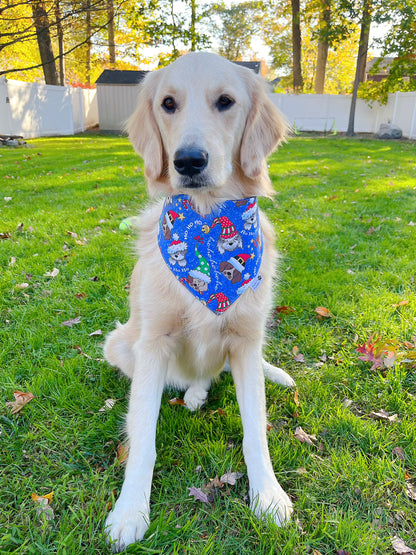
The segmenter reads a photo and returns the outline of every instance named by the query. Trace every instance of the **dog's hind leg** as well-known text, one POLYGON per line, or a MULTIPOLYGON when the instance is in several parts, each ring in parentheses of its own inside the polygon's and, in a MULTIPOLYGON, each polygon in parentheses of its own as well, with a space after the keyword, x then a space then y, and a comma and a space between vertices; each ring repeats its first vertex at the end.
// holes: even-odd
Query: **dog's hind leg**
POLYGON ((194 411, 202 407, 202 406, 206 401, 208 393, 209 388, 211 383, 210 380, 202 380, 196 382, 189 387, 185 393, 184 397, 184 401, 187 407, 190 411, 194 411))
MULTIPOLYGON (((284 387, 295 387, 296 385, 295 381, 292 379, 290 375, 280 368, 273 366, 263 359, 262 360, 262 366, 264 375, 267 379, 284 387)), ((230 365, 228 358, 227 357, 224 367, 223 371, 229 372, 231 370, 230 365)))
POLYGON ((118 322, 116 329, 109 333, 106 338, 103 350, 105 358, 112 366, 115 366, 120 369, 123 374, 130 378, 132 378, 134 370, 134 361, 133 346, 139 335, 139 330, 135 334, 129 327, 129 323, 123 325, 118 322))
POLYGON ((262 360, 262 365, 264 374, 266 378, 273 382, 281 385, 285 387, 295 387, 296 383, 295 382, 290 375, 280 368, 272 365, 263 359, 262 360))

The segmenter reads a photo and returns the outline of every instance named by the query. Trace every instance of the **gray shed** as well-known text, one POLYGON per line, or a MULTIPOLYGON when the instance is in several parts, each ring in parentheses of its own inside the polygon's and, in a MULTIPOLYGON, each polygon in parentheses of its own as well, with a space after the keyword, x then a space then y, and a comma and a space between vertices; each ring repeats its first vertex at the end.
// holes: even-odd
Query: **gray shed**
POLYGON ((146 71, 120 70, 104 70, 96 82, 97 88, 97 94, 99 121, 100 130, 106 131, 121 132, 126 122, 134 110, 137 103, 138 85, 143 79, 148 72, 146 71))

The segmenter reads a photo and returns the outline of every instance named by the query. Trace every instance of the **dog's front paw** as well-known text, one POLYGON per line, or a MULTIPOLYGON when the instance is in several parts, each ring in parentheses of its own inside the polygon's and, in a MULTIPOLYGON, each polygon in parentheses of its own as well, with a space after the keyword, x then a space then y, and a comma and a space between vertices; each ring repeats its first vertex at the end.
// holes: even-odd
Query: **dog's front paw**
POLYGON ((200 386, 191 386, 186 390, 184 397, 184 401, 187 407, 190 411, 194 411, 201 407, 205 402, 207 398, 208 393, 206 389, 200 386))
POLYGON ((277 526, 282 527, 286 525, 289 521, 293 510, 293 505, 289 497, 284 491, 278 483, 277 483, 264 491, 251 493, 251 500, 250 507, 257 518, 268 521, 270 520, 276 523, 277 526))
POLYGON ((122 508, 117 502, 114 509, 109 515, 105 524, 105 530, 108 537, 108 541, 111 545, 113 552, 116 553, 123 551, 129 545, 142 540, 145 533, 149 525, 149 517, 148 512, 142 512, 126 507, 122 508))

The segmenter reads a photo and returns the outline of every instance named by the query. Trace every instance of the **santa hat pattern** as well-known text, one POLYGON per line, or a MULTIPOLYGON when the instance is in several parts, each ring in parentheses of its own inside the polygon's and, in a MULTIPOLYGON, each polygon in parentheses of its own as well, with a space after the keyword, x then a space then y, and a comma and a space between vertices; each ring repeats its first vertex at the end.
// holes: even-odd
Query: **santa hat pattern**
POLYGON ((233 238, 237 235, 237 231, 234 225, 229 218, 225 216, 217 217, 213 220, 212 226, 211 224, 211 229, 218 224, 220 224, 221 228, 220 238, 225 240, 233 238))
POLYGON ((178 234, 174 233, 176 234, 173 234, 173 241, 172 241, 166 251, 170 254, 175 254, 175 253, 187 250, 187 243, 185 242, 180 241, 179 238, 178 234))
POLYGON ((208 300, 207 303, 209 303, 213 300, 217 300, 218 306, 217 304, 216 312, 218 313, 222 313, 226 311, 230 306, 231 305, 230 301, 224 294, 220 292, 221 293, 216 293, 211 295, 208 300))
POLYGON ((175 220, 178 216, 178 215, 175 211, 171 210, 170 210, 166 212, 165 217, 165 221, 170 230, 172 230, 175 220))
POLYGON ((251 255, 246 254, 242 253, 234 256, 229 259, 228 262, 237 270, 241 273, 244 271, 247 260, 251 258, 251 255))
POLYGON ((246 273, 244 276, 244 280, 240 287, 239 287, 237 291, 238 295, 241 295, 249 286, 252 279, 250 276, 250 274, 246 273))
POLYGON ((251 198, 250 200, 249 198, 249 204, 246 210, 243 212, 242 217, 245 220, 247 220, 251 218, 257 211, 257 206, 255 202, 255 199, 251 198))
POLYGON ((198 259, 198 266, 194 269, 189 272, 189 275, 196 279, 199 279, 209 284, 211 282, 210 271, 210 267, 207 260, 200 254, 197 248, 195 248, 195 253, 198 259))

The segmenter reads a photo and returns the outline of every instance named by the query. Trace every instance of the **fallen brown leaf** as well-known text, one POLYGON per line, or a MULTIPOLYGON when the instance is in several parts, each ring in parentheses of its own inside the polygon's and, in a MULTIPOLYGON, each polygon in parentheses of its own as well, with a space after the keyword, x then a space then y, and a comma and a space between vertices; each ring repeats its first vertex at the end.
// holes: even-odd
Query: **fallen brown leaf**
POLYGON ((317 306, 319 307, 316 307, 315 312, 321 317, 328 318, 332 317, 331 313, 330 312, 327 308, 321 306, 317 306))
POLYGON ((368 416, 373 419, 376 420, 386 421, 393 422, 397 420, 398 416, 397 414, 390 415, 383 409, 378 410, 380 411, 376 411, 370 412, 368 416))
POLYGON ((409 300, 405 299, 404 299, 393 305, 392 304, 392 308, 398 308, 402 306, 405 306, 409 304, 409 300))
POLYGON ((189 496, 193 496, 195 499, 200 501, 208 505, 210 505, 211 504, 207 495, 203 492, 202 492, 201 488, 197 488, 193 486, 189 488, 187 488, 189 491, 189 496))
POLYGON ((11 414, 15 414, 22 410, 23 407, 35 397, 31 392, 14 391, 13 393, 16 401, 6 402, 6 406, 12 407, 11 414))
POLYGON ((405 485, 405 491, 408 498, 414 501, 416 501, 416 485, 411 483, 412 482, 406 482, 405 485))
POLYGON ((398 536, 394 536, 391 540, 393 549, 394 549, 397 554, 402 555, 414 555, 415 551, 411 548, 407 546, 403 540, 399 537, 398 536))
POLYGON ((185 400, 175 397, 169 400, 169 404, 173 406, 173 405, 177 405, 186 406, 185 400))
POLYGON ((129 452, 128 447, 122 444, 123 443, 118 443, 116 457, 117 461, 118 459, 119 464, 125 464, 127 461, 129 452))
POLYGON ((292 350, 292 352, 294 356, 294 360, 298 362, 305 362, 305 358, 303 354, 299 352, 299 348, 296 346, 294 346, 292 350))
POLYGON ((404 461, 405 457, 405 456, 404 452, 402 448, 398 446, 397 446, 392 449, 392 452, 399 460, 404 461))
POLYGON ((81 355, 90 360, 92 360, 98 362, 103 362, 106 360, 102 358, 94 358, 87 354, 83 352, 79 345, 76 346, 71 348, 73 348, 76 349, 81 355))
POLYGON ((69 319, 70 320, 65 321, 60 324, 62 326, 66 326, 72 328, 75 324, 79 324, 81 320, 81 318, 82 317, 78 316, 77 317, 69 319))
POLYGON ((237 472, 228 472, 224 474, 220 477, 221 482, 226 483, 230 485, 235 485, 236 481, 241 478, 244 474, 237 472))
POLYGON ((316 442, 317 440, 316 435, 312 435, 308 434, 299 426, 300 427, 297 427, 294 433, 294 437, 300 441, 300 442, 304 442, 312 446, 314 446, 314 441, 316 442))

